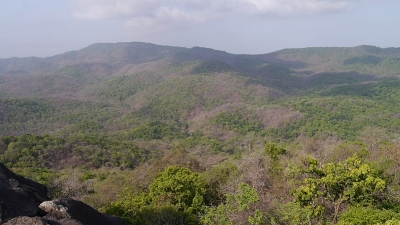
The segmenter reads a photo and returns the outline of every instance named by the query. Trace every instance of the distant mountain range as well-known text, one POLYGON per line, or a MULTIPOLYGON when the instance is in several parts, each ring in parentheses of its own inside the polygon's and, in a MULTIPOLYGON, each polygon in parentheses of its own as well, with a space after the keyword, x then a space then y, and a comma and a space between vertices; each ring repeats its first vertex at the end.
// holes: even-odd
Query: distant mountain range
POLYGON ((380 48, 372 46, 360 46, 349 48, 318 48, 286 49, 271 53, 256 55, 232 54, 222 51, 198 47, 190 48, 163 46, 147 43, 131 42, 133 43, 95 44, 83 49, 45 58, 32 57, 0 59, 0 135, 28 133, 68 132, 89 129, 118 132, 131 129, 148 120, 165 122, 179 130, 186 126, 189 131, 206 127, 213 123, 210 119, 224 112, 232 113, 239 107, 248 108, 251 119, 260 123, 263 129, 271 125, 271 121, 262 121, 262 113, 285 113, 288 117, 273 124, 282 124, 295 118, 298 113, 292 108, 279 104, 271 105, 271 101, 287 98, 325 92, 342 86, 371 84, 389 79, 396 79, 400 72, 400 48, 380 48), (257 107, 272 107, 271 111, 261 110, 257 107), (169 124, 172 120, 176 124, 169 124))
POLYGON ((103 67, 109 69, 103 72, 118 75, 126 73, 126 69, 131 68, 144 63, 152 63, 161 61, 168 63, 199 60, 206 61, 217 61, 224 63, 241 72, 245 72, 251 74, 253 69, 269 65, 282 66, 298 71, 326 72, 331 71, 354 71, 362 73, 372 73, 377 72, 381 75, 388 75, 397 74, 398 68, 392 66, 400 59, 400 48, 382 48, 364 45, 350 48, 332 47, 324 47, 293 49, 286 49, 271 53, 258 55, 230 54, 226 52, 205 48, 198 47, 190 48, 163 46, 153 44, 137 42, 129 43, 104 43, 94 44, 81 50, 68 52, 55 56, 44 58, 33 57, 0 59, 0 73, 5 74, 54 74, 67 67, 78 65, 88 67, 103 67), (385 72, 378 69, 385 67, 385 72))
MULTIPOLYGON (((113 44, 95 44, 83 49, 45 58, 36 57, 0 59, 0 162, 17 173, 48 186, 51 197, 80 199, 103 212, 120 215, 130 224, 155 224, 163 222, 173 224, 221 223, 244 224, 278 223, 283 224, 325 224, 338 219, 338 224, 352 224, 373 219, 378 223, 396 223, 400 217, 398 196, 400 155, 400 48, 379 48, 372 46, 361 46, 350 48, 320 48, 286 49, 272 53, 256 55, 240 55, 199 47, 189 48, 162 46, 145 43, 117 43, 113 44)), ((66 224, 65 217, 88 222, 86 215, 81 218, 82 212, 79 201, 65 200, 49 202, 47 213, 39 212, 42 217, 17 219, 35 221, 57 221, 66 224), (52 208, 59 205, 69 207, 61 215, 52 208)), ((22 190, 25 183, 11 175, 0 184, 14 192, 22 190)), ((9 211, 6 204, 1 203, 0 219, 11 219, 9 211)), ((37 215, 39 201, 35 206, 31 216, 37 215)), ((0 193, 0 202, 8 197, 0 193)), ((6 171, 6 167, 0 165, 0 170, 6 171)), ((94 214, 97 219, 102 215, 94 214)))
POLYGON ((55 79, 59 82, 73 83, 82 88, 82 82, 91 84, 103 81, 121 75, 131 74, 144 70, 155 70, 165 67, 175 66, 192 62, 191 74, 198 73, 234 72, 256 79, 265 84, 287 87, 293 84, 293 80, 302 85, 307 81, 314 82, 328 75, 324 73, 347 73, 359 80, 357 73, 379 77, 396 75, 400 74, 400 48, 380 48, 372 46, 361 46, 350 48, 320 48, 286 49, 268 54, 254 55, 239 55, 211 49, 198 47, 190 48, 163 46, 145 43, 133 42, 132 43, 94 44, 81 50, 68 52, 55 56, 44 58, 33 57, 0 59, 0 88, 4 91, 9 85, 14 86, 22 82, 30 83, 19 91, 14 88, 9 93, 20 95, 31 95, 32 91, 26 89, 40 89, 41 79, 55 79), (288 85, 287 80, 291 80, 288 85))

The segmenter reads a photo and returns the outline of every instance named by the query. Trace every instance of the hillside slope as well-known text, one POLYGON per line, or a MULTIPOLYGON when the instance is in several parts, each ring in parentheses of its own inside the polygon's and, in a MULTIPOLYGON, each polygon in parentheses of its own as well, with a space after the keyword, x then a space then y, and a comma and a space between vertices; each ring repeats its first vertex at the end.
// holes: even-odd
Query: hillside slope
MULTIPOLYGON (((360 112, 366 118, 376 120, 375 111, 368 113, 363 108, 367 102, 376 101, 377 95, 381 99, 382 92, 368 95, 349 92, 355 86, 358 92, 366 91, 373 87, 384 90, 389 83, 384 79, 397 79, 396 75, 400 74, 400 50, 396 48, 383 49, 371 46, 360 46, 352 48, 321 48, 287 49, 263 55, 237 55, 211 49, 197 47, 191 48, 174 47, 135 42, 133 43, 95 44, 78 51, 73 51, 47 58, 22 58, 0 59, 0 135, 31 133, 38 134, 54 133, 71 134, 79 131, 112 133, 123 138, 141 137, 133 134, 134 128, 148 122, 164 122, 171 129, 186 133, 201 129, 205 134, 216 133, 210 131, 217 129, 223 138, 232 131, 245 133, 231 124, 243 120, 239 127, 257 123, 259 133, 262 131, 274 136, 285 133, 284 137, 294 137, 306 133, 311 136, 316 134, 315 128, 303 128, 316 126, 316 121, 320 120, 315 113, 309 115, 309 108, 298 107, 297 102, 305 99, 313 104, 316 99, 328 105, 337 96, 346 95, 361 105, 360 112), (225 119, 224 123, 220 120, 226 113, 225 119)), ((345 139, 346 135, 339 135, 338 127, 332 126, 318 133, 333 133, 345 139)), ((393 96, 376 104, 382 104, 387 100, 394 101, 397 97, 393 96)), ((397 87, 392 85, 387 88, 397 93, 397 87)), ((378 122, 373 122, 379 126, 384 126, 378 122)), ((397 109, 391 113, 397 115, 397 109)))
MULTIPOLYGON (((393 48, 383 49, 371 46, 360 46, 352 48, 321 48, 287 49, 263 55, 237 55, 206 48, 183 48, 140 43, 118 43, 114 44, 95 44, 83 49, 45 58, 16 58, 0 60, 0 162, 17 173, 48 186, 52 198, 71 198, 78 199, 103 212, 121 216, 127 224, 210 224, 334 224, 337 216, 340 224, 380 224, 397 223, 400 218, 399 184, 400 158, 400 60, 399 49, 393 48), (173 222, 164 222, 167 217, 173 222)), ((8 179, 13 190, 19 185, 17 181, 8 179)))

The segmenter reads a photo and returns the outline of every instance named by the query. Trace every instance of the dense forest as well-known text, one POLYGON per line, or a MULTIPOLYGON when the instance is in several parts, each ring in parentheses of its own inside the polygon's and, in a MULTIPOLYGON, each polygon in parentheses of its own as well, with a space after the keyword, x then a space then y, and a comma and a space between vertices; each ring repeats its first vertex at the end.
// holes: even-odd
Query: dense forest
POLYGON ((206 48, 183 48, 140 43, 117 43, 113 44, 95 44, 78 51, 73 51, 47 58, 18 58, 0 59, 0 161, 17 173, 48 186, 52 198, 68 197, 80 200, 103 212, 121 217, 129 224, 377 224, 400 224, 400 101, 400 49, 363 46, 348 48, 321 48, 287 49, 263 55, 237 55, 206 48))

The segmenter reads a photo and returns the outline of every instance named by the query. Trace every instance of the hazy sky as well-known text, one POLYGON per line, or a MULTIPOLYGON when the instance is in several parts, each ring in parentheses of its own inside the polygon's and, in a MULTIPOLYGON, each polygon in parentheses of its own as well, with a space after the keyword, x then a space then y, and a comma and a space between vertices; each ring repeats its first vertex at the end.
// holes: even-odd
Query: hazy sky
POLYGON ((0 5, 0 58, 35 56, 45 57, 83 48, 93 43, 106 42, 125 42, 138 41, 166 45, 186 47, 201 46, 236 53, 256 54, 271 52, 285 48, 338 46, 345 47, 367 44, 382 47, 400 47, 400 0, 394 0, 1 0, 0 5))

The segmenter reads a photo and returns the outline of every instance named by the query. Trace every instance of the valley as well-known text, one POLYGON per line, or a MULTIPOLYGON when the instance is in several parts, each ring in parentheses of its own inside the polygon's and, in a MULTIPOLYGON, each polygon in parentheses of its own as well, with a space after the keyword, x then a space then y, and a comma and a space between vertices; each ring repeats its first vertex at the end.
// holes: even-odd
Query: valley
POLYGON ((400 221, 399 201, 400 129, 400 48, 380 48, 371 46, 289 49, 258 55, 239 55, 201 47, 187 48, 132 42, 133 43, 95 44, 83 49, 45 58, 32 57, 0 59, 0 161, 15 172, 48 186, 52 198, 68 197, 80 200, 103 212, 119 216, 129 224, 161 224, 152 219, 166 216, 175 224, 389 224, 400 221))

